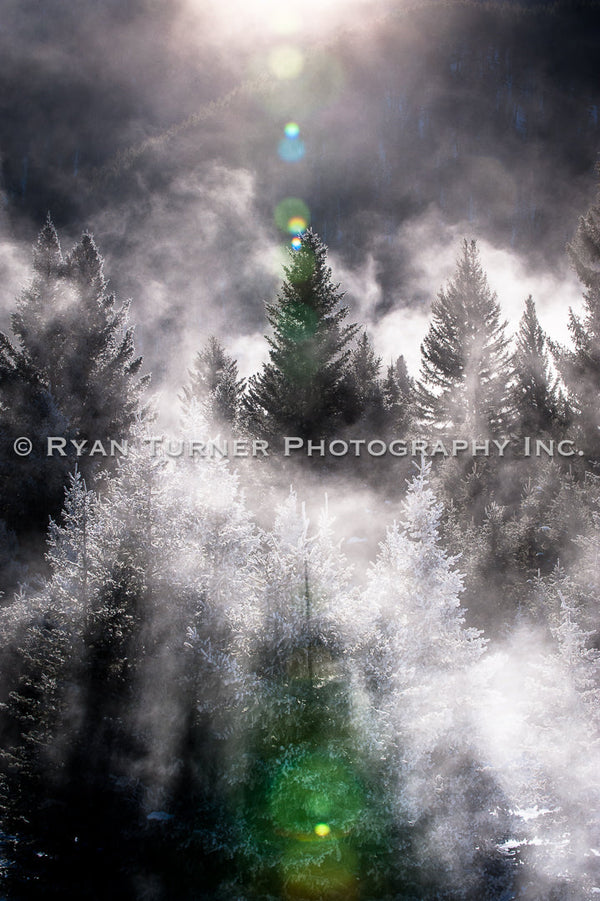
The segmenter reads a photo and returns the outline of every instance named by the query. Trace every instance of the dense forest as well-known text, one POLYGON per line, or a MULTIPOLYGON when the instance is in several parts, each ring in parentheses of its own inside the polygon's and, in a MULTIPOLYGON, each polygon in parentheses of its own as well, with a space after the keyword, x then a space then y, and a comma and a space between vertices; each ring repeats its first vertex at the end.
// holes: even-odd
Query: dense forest
POLYGON ((0 900, 7 901, 594 901, 600 890, 600 193, 589 203, 598 171, 600 4, 590 0, 314 0, 288 5, 271 0, 79 0, 3 0, 0 42, 0 900))
POLYGON ((180 430, 169 437, 157 419, 125 306, 110 293, 99 250, 88 232, 66 254, 49 217, 33 249, 32 272, 0 343, 0 415, 2 496, 1 723, 2 877, 7 898, 272 899, 586 899, 600 891, 598 813, 600 464, 600 206, 597 201, 582 218, 568 250, 585 298, 583 315, 569 315, 563 345, 548 339, 537 319, 534 297, 526 297, 518 332, 511 336, 473 240, 458 246, 455 269, 434 300, 419 373, 409 374, 402 355, 384 369, 366 330, 351 320, 319 235, 307 229, 293 243, 278 294, 266 305, 268 361, 247 380, 240 378, 236 361, 215 337, 199 349, 179 394, 180 430), (343 495, 355 511, 345 524, 330 512, 343 495), (207 453, 224 443, 267 453, 207 453))

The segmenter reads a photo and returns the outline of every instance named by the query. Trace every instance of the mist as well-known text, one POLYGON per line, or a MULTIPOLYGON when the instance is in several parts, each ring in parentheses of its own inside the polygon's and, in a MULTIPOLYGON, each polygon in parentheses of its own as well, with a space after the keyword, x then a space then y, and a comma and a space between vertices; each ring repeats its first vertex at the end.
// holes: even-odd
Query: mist
POLYGON ((265 0, 81 2, 4 0, 0 33, 0 328, 14 343, 1 349, 0 636, 0 878, 7 898, 156 901, 333 901, 509 901, 587 901, 600 892, 598 813, 598 560, 600 509, 595 376, 576 369, 597 338, 567 246, 597 193, 600 94, 597 75, 600 17, 598 5, 309 0, 296 9, 265 0), (541 326, 535 376, 546 390, 548 421, 535 436, 552 445, 553 459, 520 454, 525 425, 518 399, 502 394, 505 422, 474 427, 469 440, 507 440, 507 455, 280 455, 275 414, 262 409, 253 433, 247 390, 274 360, 272 304, 278 304, 308 227, 322 239, 348 320, 369 336, 379 371, 368 378, 355 366, 356 337, 336 360, 343 379, 324 441, 463 439, 473 421, 428 420, 423 412, 423 349, 436 298, 455 275, 464 241, 474 240, 510 342, 498 353, 508 392, 517 383, 513 341, 530 294, 541 326), (66 386, 51 349, 65 345, 66 370, 91 410, 112 408, 127 454, 44 458, 47 434, 82 437, 60 408, 66 386), (101 268, 91 251, 74 275, 34 244, 49 212, 65 257, 85 233, 93 233, 109 284, 94 296, 101 268), (218 418, 225 365, 214 388, 201 370, 187 406, 181 394, 212 335, 231 364, 232 415, 218 418), (166 442, 250 441, 263 438, 270 450, 254 457, 167 453, 166 442), (132 401, 138 370, 122 370, 139 353, 152 382, 141 403, 132 401), (131 340, 122 321, 106 319, 111 293, 118 306, 130 298, 131 340), (10 330, 18 297, 30 305, 20 344, 10 330), (401 355, 408 364, 407 399, 388 373, 401 355), (50 369, 46 381, 34 370, 32 346, 50 369), (581 318, 586 343, 568 323, 570 309, 581 318), (55 297, 71 315, 52 323, 55 297), (86 351, 68 359, 70 334, 86 351), (36 326, 46 337, 49 347, 36 348, 36 326), (573 456, 553 453, 564 440, 573 456))

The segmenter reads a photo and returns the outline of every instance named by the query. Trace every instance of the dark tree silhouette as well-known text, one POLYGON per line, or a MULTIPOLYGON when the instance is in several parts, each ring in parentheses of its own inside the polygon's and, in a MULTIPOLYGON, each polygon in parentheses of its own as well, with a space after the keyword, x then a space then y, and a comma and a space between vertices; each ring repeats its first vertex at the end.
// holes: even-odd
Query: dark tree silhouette
POLYGON ((507 386, 510 371, 507 349, 508 344, 496 294, 491 291, 480 261, 476 243, 465 241, 455 274, 446 287, 441 289, 432 307, 433 320, 422 344, 422 371, 417 393, 418 412, 423 421, 442 431, 449 428, 469 430, 472 434, 501 432, 506 422, 508 409, 507 386))
POLYGON ((553 435, 564 431, 567 417, 564 400, 559 389, 557 378, 551 372, 547 338, 539 323, 533 299, 530 295, 525 302, 525 310, 521 319, 512 361, 514 377, 512 392, 516 428, 520 435, 533 436, 544 433, 553 435))
POLYGON ((308 440, 328 434, 342 420, 348 401, 348 370, 351 353, 350 344, 356 332, 356 326, 344 324, 348 310, 340 304, 344 295, 332 281, 331 271, 326 264, 327 249, 317 235, 308 230, 303 236, 300 250, 291 252, 290 264, 284 269, 286 277, 275 303, 266 306, 272 333, 268 339, 270 359, 259 374, 250 379, 245 406, 246 420, 251 431, 271 439, 275 445, 281 435, 296 435, 308 440))
POLYGON ((583 316, 577 316, 571 309, 568 327, 573 344, 572 350, 555 344, 553 350, 559 369, 568 389, 568 399, 573 408, 581 435, 580 440, 585 451, 596 459, 600 457, 600 253, 600 202, 597 201, 580 221, 574 240, 568 248, 572 262, 580 280, 585 287, 583 316))

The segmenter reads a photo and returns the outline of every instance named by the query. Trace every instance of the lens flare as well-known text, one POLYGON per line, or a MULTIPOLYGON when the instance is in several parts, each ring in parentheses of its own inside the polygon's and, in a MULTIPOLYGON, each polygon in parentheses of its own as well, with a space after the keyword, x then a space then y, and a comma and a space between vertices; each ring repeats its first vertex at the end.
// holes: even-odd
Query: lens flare
POLYGON ((293 197, 288 197, 281 201, 276 207, 274 213, 275 222, 277 226, 282 232, 296 236, 302 234, 306 229, 310 223, 310 212, 306 204, 301 199, 293 197))
POLYGON ((290 9, 280 8, 273 11, 270 17, 270 28, 276 34, 287 36, 299 31, 302 23, 300 15, 295 11, 290 9))
POLYGON ((298 251, 300 250, 302 246, 302 242, 300 237, 299 236, 295 236, 291 241, 291 246, 294 251, 298 251))
POLYGON ((302 159, 305 153, 305 147, 303 142, 297 139, 284 138, 279 142, 278 149, 278 154, 280 158, 286 162, 296 162, 302 159))
POLYGON ((327 751, 305 751, 299 754, 294 763, 288 759, 271 784, 269 810, 272 827, 279 838, 281 853, 279 860, 279 870, 284 888, 283 899, 289 901, 358 901, 360 888, 359 863, 354 834, 363 816, 365 800, 361 784, 348 765, 327 751))
POLYGON ((284 128, 284 132, 287 138, 294 139, 298 137, 300 132, 299 125, 295 122, 288 122, 284 128))
POLYGON ((288 232, 293 235, 298 236, 302 234, 306 230, 308 225, 307 220, 300 216, 294 216, 288 221, 287 228, 288 232))
POLYGON ((284 80, 290 80, 298 77, 304 68, 304 57, 301 51, 294 47, 285 45, 275 48, 269 55, 268 62, 269 68, 273 75, 279 79, 284 80))

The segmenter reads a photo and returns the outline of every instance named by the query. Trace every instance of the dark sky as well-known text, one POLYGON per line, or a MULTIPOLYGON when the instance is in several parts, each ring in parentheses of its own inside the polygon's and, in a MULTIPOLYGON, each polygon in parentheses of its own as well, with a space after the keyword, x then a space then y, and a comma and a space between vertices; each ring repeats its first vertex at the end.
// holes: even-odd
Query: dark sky
POLYGON ((600 132, 600 10, 596 7, 471 3, 305 2, 298 11, 271 0, 209 2, 205 0, 77 0, 2 0, 0 43, 0 147, 2 190, 0 265, 2 307, 8 311, 27 272, 30 245, 50 209, 66 249, 87 227, 94 233, 119 297, 132 297, 139 344, 159 386, 164 379, 177 385, 199 344, 214 330, 240 358, 241 369, 252 370, 264 352, 264 300, 271 300, 281 275, 281 248, 291 239, 275 224, 274 211, 284 198, 298 198, 308 207, 312 225, 329 244, 332 265, 357 319, 368 325, 385 357, 402 352, 415 364, 429 302, 451 273, 462 236, 478 238, 490 279, 513 322, 528 291, 537 294, 542 321, 557 329, 578 295, 564 251, 579 216, 594 199, 600 132), (284 127, 297 122, 299 135, 286 138, 284 127))

